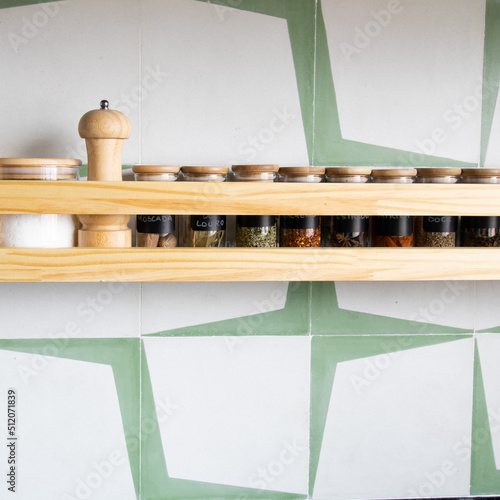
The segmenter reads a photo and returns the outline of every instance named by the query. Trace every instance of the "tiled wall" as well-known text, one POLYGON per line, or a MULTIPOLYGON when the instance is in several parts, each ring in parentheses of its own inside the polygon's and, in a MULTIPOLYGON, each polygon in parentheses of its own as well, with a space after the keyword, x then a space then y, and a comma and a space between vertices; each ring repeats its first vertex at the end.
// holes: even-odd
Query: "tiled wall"
MULTIPOLYGON (((27 500, 113 500, 374 499, 500 495, 500 314, 497 304, 499 282, 376 283, 290 283, 53 284, 0 284, 0 451, 0 497, 27 500), (16 436, 8 436, 8 389, 16 391, 16 436), (9 458, 16 458, 15 493, 9 490, 9 458)), ((125 146, 124 163, 223 164, 271 162, 286 165, 318 164, 446 166, 497 166, 500 159, 498 89, 500 78, 500 8, 495 0, 225 0, 69 0, 58 2, 0 0, 0 60, 2 64, 0 119, 0 156, 87 158, 84 145, 77 132, 78 119, 104 99, 129 116, 134 133, 125 146)))

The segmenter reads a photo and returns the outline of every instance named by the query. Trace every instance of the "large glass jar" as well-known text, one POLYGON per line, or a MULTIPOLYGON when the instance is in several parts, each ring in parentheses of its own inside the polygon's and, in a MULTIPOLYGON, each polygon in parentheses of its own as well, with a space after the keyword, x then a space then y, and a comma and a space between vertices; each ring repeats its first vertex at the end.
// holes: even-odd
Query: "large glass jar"
MULTIPOLYGON (((370 216, 335 215, 328 218, 328 245, 334 247, 369 247, 370 223, 370 216)), ((371 168, 363 167, 330 167, 326 169, 326 181, 332 183, 366 183, 370 181, 371 177, 371 168)))
MULTIPOLYGON (((183 233, 183 247, 221 247, 225 246, 226 236, 226 215, 190 215, 184 216, 183 233)), ((182 176, 182 181, 193 182, 211 182, 209 183, 223 182, 227 179, 228 167, 196 166, 186 166, 181 168, 182 176)))
MULTIPOLYGON (((457 242, 458 221, 458 217, 454 216, 417 216, 415 219, 415 247, 455 247, 457 242)), ((461 168, 419 168, 417 171, 417 183, 430 183, 453 184, 460 181, 461 168)))
MULTIPOLYGON (((500 216, 465 216, 461 217, 460 242, 461 247, 500 247, 500 216)), ((496 184, 500 184, 500 169, 472 168, 462 169, 462 182, 467 183, 496 184)))
MULTIPOLYGON (((277 216, 236 216, 236 247, 259 248, 271 248, 277 246, 277 216)), ((232 168, 235 182, 274 182, 278 169, 278 165, 234 165, 232 168)))
MULTIPOLYGON (((176 215, 136 215, 136 246, 146 248, 173 248, 178 246, 178 239, 176 231, 176 215)), ((180 168, 179 166, 153 165, 134 165, 133 170, 136 181, 173 182, 177 181, 180 168)))
MULTIPOLYGON (((279 247, 321 247, 321 216, 309 216, 297 215, 295 216, 280 216, 279 221, 279 247)), ((325 170, 323 167, 287 167, 279 169, 279 180, 282 182, 298 182, 319 183, 323 181, 325 170)))
MULTIPOLYGON (((376 216, 374 218, 372 243, 374 247, 414 247, 413 220, 413 216, 376 216)), ((413 183, 417 173, 416 169, 409 168, 397 169, 380 169, 372 171, 373 182, 378 183, 395 183, 404 184, 413 183)))
MULTIPOLYGON (((0 215, 0 247, 49 248, 66 248, 76 246, 77 242, 78 219, 76 215, 66 214, 11 214, 7 215, 0 215)), ((9 158, 1 158, 0 163, 0 180, 51 181, 78 181, 81 160, 67 159, 9 158)))

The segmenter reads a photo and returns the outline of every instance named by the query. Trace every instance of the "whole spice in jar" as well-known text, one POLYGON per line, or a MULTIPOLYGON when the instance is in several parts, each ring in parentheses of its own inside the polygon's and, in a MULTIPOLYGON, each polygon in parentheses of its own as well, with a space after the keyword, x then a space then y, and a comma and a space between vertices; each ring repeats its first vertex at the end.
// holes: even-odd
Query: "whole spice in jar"
MULTIPOLYGON (((413 216, 377 216, 374 218, 372 243, 376 247, 414 247, 413 216)), ((417 169, 406 168, 398 169, 385 169, 373 170, 372 175, 374 183, 395 183, 402 184, 413 183, 417 173, 417 169)))
MULTIPOLYGON (((272 248, 277 246, 277 216, 267 216, 256 215, 252 216, 236 216, 236 229, 235 233, 236 247, 259 248, 272 248)), ((270 164, 264 165, 233 165, 232 170, 236 182, 261 182, 270 183, 274 182, 278 169, 278 165, 270 164)))
MULTIPOLYGON (((279 247, 321 247, 321 216, 310 216, 298 215, 296 216, 280 216, 279 221, 279 247)), ((318 183, 322 182, 325 171, 324 167, 286 167, 279 170, 279 182, 318 183)))
MULTIPOLYGON (((138 215, 136 218, 136 246, 146 248, 175 248, 178 244, 178 239, 176 235, 176 217, 173 215, 138 215)), ((173 182, 178 179, 178 174, 180 170, 180 166, 158 165, 134 165, 133 170, 136 181, 173 182)))

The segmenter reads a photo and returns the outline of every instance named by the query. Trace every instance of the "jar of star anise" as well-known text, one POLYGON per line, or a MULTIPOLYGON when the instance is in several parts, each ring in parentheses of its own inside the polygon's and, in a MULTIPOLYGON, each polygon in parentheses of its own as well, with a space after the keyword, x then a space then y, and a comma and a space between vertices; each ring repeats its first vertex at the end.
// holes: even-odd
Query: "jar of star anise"
MULTIPOLYGON (((370 216, 337 215, 328 218, 328 244, 333 247, 369 247, 369 242, 370 216)), ((372 169, 365 167, 328 167, 326 170, 326 181, 332 183, 366 183, 370 182, 372 169)))
MULTIPOLYGON (((376 216, 374 218, 372 243, 374 247, 414 247, 413 220, 413 216, 376 216)), ((393 169, 380 169, 372 171, 373 182, 378 183, 394 183, 405 184, 414 182, 418 170, 411 168, 397 168, 393 169)))
MULTIPOLYGON (((295 216, 279 216, 279 247, 321 247, 321 216, 311 216, 297 215, 295 216)), ((279 182, 300 182, 319 183, 323 181, 325 170, 323 167, 284 167, 279 169, 279 182)))

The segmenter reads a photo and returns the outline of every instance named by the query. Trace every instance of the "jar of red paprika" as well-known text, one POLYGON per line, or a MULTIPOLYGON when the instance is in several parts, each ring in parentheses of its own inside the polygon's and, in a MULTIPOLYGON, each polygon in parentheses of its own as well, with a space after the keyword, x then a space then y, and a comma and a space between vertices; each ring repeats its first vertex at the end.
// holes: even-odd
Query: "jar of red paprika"
MULTIPOLYGON (((321 247, 321 216, 311 216, 297 215, 295 216, 280 216, 279 221, 279 247, 321 247)), ((321 167, 285 167, 279 169, 279 181, 284 182, 319 183, 323 181, 325 172, 325 168, 321 167)))

